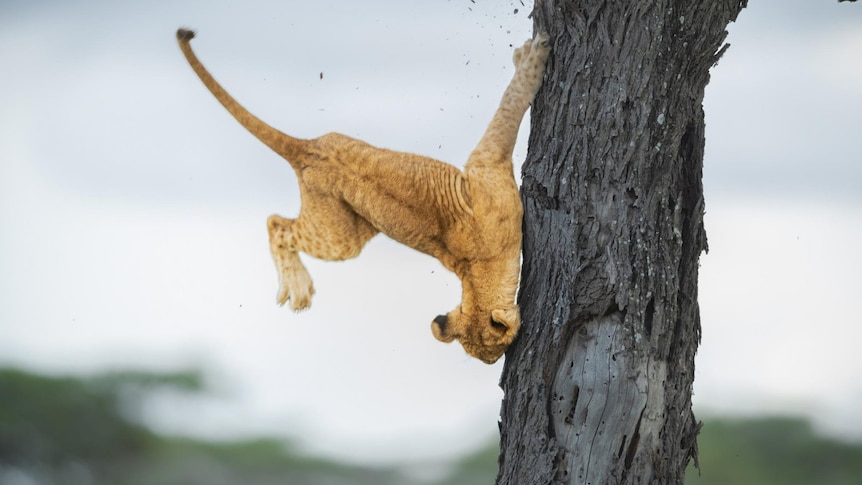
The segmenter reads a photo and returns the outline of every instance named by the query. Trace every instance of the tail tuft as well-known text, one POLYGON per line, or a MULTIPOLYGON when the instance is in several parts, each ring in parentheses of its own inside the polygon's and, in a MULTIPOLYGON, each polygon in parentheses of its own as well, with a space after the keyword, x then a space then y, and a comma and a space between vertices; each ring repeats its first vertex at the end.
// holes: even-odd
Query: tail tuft
POLYGON ((195 37, 195 32, 192 30, 184 28, 177 29, 177 39, 182 42, 187 42, 195 37))

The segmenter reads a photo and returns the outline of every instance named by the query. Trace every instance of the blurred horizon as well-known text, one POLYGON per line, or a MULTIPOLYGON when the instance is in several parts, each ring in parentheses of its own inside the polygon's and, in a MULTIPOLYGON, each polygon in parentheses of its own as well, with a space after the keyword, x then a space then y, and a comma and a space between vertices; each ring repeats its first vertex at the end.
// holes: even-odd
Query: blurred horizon
MULTIPOLYGON (((497 473, 498 441, 489 440, 459 456, 443 460, 427 459, 381 463, 349 462, 304 451, 301 443, 265 435, 225 440, 205 440, 166 434, 150 429, 140 420, 139 411, 148 394, 169 391, 192 394, 206 391, 201 375, 193 371, 158 374, 133 370, 115 371, 86 378, 44 376, 0 367, 0 396, 14 394, 19 399, 0 401, 0 484, 11 485, 62 483, 66 485, 98 485, 112 483, 160 484, 188 483, 225 484, 326 483, 384 485, 388 484, 465 485, 488 483, 497 473)), ((749 483, 790 485, 814 483, 830 485, 856 484, 862 469, 862 444, 846 444, 818 435, 803 417, 708 418, 698 438, 699 457, 687 470, 686 483, 719 484, 749 483)))

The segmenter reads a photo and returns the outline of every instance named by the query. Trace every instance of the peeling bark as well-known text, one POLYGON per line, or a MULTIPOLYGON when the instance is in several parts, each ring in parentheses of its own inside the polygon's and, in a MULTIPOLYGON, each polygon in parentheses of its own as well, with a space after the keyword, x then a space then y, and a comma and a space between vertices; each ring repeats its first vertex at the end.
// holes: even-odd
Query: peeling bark
POLYGON ((687 463, 696 456, 697 423, 690 408, 695 355, 700 336, 697 278, 699 256, 707 247, 703 221, 702 167, 704 144, 703 96, 710 69, 724 52, 725 28, 746 5, 746 0, 684 1, 537 0, 533 15, 536 29, 550 33, 553 47, 544 84, 533 105, 529 153, 523 168, 524 258, 519 299, 523 324, 520 336, 508 351, 502 378, 501 447, 498 484, 682 483, 687 463))

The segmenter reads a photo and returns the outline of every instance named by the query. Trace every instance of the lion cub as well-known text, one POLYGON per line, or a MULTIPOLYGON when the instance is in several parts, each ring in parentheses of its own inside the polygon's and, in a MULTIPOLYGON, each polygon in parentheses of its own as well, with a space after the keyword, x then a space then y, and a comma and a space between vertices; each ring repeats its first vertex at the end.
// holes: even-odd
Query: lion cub
POLYGON ((301 197, 300 215, 294 220, 272 215, 267 219, 270 247, 281 284, 276 301, 298 311, 309 307, 315 287, 297 252, 326 260, 342 260, 357 257, 366 242, 380 232, 404 244, 435 257, 458 276, 462 284, 462 303, 448 314, 435 317, 431 325, 433 335, 443 343, 458 339, 467 353, 489 364, 497 361, 514 339, 520 327, 520 315, 515 300, 520 268, 522 205, 513 173, 512 154, 519 126, 541 83, 549 49, 547 36, 541 34, 514 51, 515 73, 485 133, 462 170, 428 157, 377 148, 348 136, 332 133, 310 140, 296 139, 275 129, 246 110, 219 85, 196 57, 189 44, 195 32, 183 29, 177 31, 178 42, 188 62, 212 94, 250 132, 289 162, 297 174, 301 197))

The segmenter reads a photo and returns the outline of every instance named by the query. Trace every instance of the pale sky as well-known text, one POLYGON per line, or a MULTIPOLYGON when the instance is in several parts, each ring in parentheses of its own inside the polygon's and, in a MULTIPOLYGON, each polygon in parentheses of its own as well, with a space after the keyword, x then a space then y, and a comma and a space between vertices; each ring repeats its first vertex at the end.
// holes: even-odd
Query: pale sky
MULTIPOLYGON (((210 95, 182 59, 173 34, 180 25, 198 30, 194 46, 201 60, 237 99, 272 125, 302 138, 338 131, 384 147, 416 152, 461 165, 481 135, 512 73, 511 48, 531 36, 530 3, 457 0, 430 2, 263 1, 3 2, 0 8, 0 362, 51 373, 78 373, 135 367, 165 370, 201 365, 211 378, 214 391, 201 400, 165 395, 145 407, 148 418, 162 430, 218 437, 260 434, 295 437, 310 449, 345 458, 387 460, 451 456, 495 437, 501 392, 497 386, 502 363, 488 366, 465 355, 459 345, 443 345, 430 336, 430 319, 455 307, 460 297, 459 281, 432 259, 378 235, 357 260, 332 264, 303 257, 318 289, 311 310, 298 315, 276 305, 277 278, 268 251, 265 221, 268 214, 295 215, 300 201, 291 167, 243 130, 210 95)), ((862 225, 862 141, 862 6, 830 0, 758 0, 730 27, 732 47, 714 70, 706 95, 707 147, 704 172, 710 252, 701 258, 703 341, 696 361, 695 406, 700 413, 796 412, 810 416, 827 431, 862 438, 862 357, 862 319, 859 315, 862 225)), ((527 150, 523 136, 515 154, 517 166, 527 150)))

